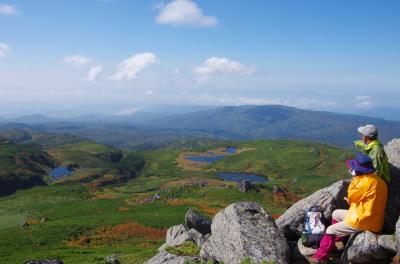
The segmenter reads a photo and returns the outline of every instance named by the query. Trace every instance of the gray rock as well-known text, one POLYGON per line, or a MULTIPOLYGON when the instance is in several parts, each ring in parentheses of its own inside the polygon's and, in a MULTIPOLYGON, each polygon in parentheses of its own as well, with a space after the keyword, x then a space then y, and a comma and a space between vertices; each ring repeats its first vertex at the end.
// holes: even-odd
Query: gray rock
POLYGON ((248 192, 252 190, 256 190, 255 186, 247 179, 241 179, 241 181, 240 181, 238 186, 238 190, 242 192, 248 192))
POLYGON ((398 254, 399 256, 400 254, 400 217, 399 219, 396 226, 396 234, 395 232, 396 240, 396 246, 398 254))
POLYGON ((114 254, 111 255, 106 257, 105 258, 105 263, 108 264, 120 264, 120 261, 118 255, 114 254))
POLYGON ((212 232, 211 236, 203 245, 201 249, 200 256, 205 259, 232 264, 238 264, 247 257, 258 264, 263 260, 272 261, 277 264, 285 264, 289 262, 289 247, 284 237, 279 231, 272 217, 268 216, 260 205, 254 202, 240 202, 231 205, 218 213, 213 219, 211 228, 212 232))
POLYGON ((49 259, 45 259, 43 260, 29 260, 24 262, 23 264, 62 264, 64 263, 60 260, 53 260, 49 259))
POLYGON ((400 168, 400 139, 393 139, 393 140, 387 143, 384 147, 386 153, 388 157, 389 163, 390 163, 394 166, 400 168))
POLYGON ((172 227, 167 230, 166 239, 166 243, 171 243, 183 234, 187 232, 189 230, 184 226, 186 225, 180 224, 182 225, 177 225, 172 227))
POLYGON ((204 235, 211 233, 211 222, 206 219, 202 216, 192 210, 190 210, 186 213, 185 218, 185 224, 189 229, 192 228, 204 235))
POLYGON ((156 255, 152 258, 145 262, 143 263, 146 264, 184 264, 190 261, 196 262, 200 262, 200 258, 199 257, 179 256, 174 255, 164 251, 162 251, 156 255))
POLYGON ((332 213, 335 209, 348 208, 348 206, 344 199, 347 195, 347 191, 350 181, 348 180, 341 180, 328 187, 319 190, 291 206, 288 210, 275 221, 279 229, 284 232, 285 236, 291 241, 296 241, 300 238, 303 228, 303 223, 306 212, 311 206, 321 206, 324 210, 324 216, 330 222, 332 213))
POLYGON ((21 228, 27 228, 31 225, 29 223, 25 222, 21 224, 20 227, 21 228))
POLYGON ((158 250, 161 251, 159 252, 164 251, 167 246, 177 246, 182 244, 186 241, 191 241, 195 242, 200 248, 202 246, 206 239, 207 238, 193 228, 188 230, 184 225, 176 225, 167 230, 166 243, 161 246, 158 250))
POLYGON ((385 249, 378 244, 378 239, 376 235, 370 232, 366 231, 357 235, 354 241, 348 248, 347 253, 348 261, 351 263, 384 263, 391 260, 393 254, 388 253, 385 249))
POLYGON ((384 228, 384 232, 389 233, 394 233, 396 228, 396 223, 399 218, 400 214, 400 160, 400 139, 395 139, 391 141, 384 147, 387 154, 390 165, 391 182, 388 186, 388 199, 385 214, 384 228))
POLYGON ((396 239, 394 235, 382 235, 378 237, 378 245, 380 246, 386 251, 391 254, 395 255, 396 253, 396 239))

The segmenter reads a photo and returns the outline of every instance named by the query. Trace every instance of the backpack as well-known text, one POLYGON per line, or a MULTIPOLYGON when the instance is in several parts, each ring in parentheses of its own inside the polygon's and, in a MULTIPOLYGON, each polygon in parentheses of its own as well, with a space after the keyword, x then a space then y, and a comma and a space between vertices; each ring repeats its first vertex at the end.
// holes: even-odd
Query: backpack
POLYGON ((324 217, 323 210, 320 206, 313 206, 308 209, 305 216, 304 223, 304 230, 301 237, 303 245, 307 247, 318 248, 321 240, 325 233, 326 227, 325 225, 326 221, 324 217))

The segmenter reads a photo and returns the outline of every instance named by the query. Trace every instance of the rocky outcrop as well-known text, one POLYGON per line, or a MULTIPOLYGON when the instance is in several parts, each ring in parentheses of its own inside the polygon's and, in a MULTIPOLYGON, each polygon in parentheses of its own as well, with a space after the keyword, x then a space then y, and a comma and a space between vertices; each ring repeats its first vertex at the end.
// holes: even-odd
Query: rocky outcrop
POLYGON ((190 229, 192 228, 204 235, 211 233, 211 222, 204 218, 204 217, 197 213, 192 210, 190 210, 186 213, 185 218, 185 223, 186 227, 190 229))
POLYGON ((396 223, 399 218, 400 214, 400 160, 400 139, 394 139, 385 146, 385 150, 387 154, 390 165, 391 182, 388 186, 388 198, 385 215, 384 230, 387 233, 394 233, 396 228, 396 223))
POLYGON ((392 258, 394 254, 391 254, 380 245, 379 244, 377 235, 367 231, 358 234, 354 241, 349 247, 347 251, 347 258, 350 263, 387 263, 392 258))
POLYGON ((196 242, 197 246, 201 247, 205 241, 207 237, 203 236, 203 235, 193 228, 189 229, 184 225, 180 225, 174 226, 168 229, 166 237, 166 243, 159 248, 159 251, 163 251, 166 247, 171 246, 177 246, 182 244, 186 241, 191 241, 196 242))
POLYGON ((204 259, 233 264, 240 264, 244 259, 249 258, 257 263, 261 263, 262 260, 273 261, 277 264, 285 264, 289 262, 289 249, 285 238, 279 231, 272 217, 266 214, 262 207, 258 204, 254 202, 240 202, 231 205, 217 214, 214 218, 211 226, 212 234, 208 240, 204 243, 201 249, 200 256, 204 259))
POLYGON ((292 241, 297 241, 300 236, 303 229, 303 223, 306 212, 311 206, 321 206, 324 210, 324 215, 327 220, 330 221, 332 213, 335 209, 342 208, 347 208, 348 206, 344 199, 347 195, 347 191, 350 181, 346 180, 341 180, 330 186, 322 189, 303 199, 293 205, 282 215, 275 221, 279 229, 284 232, 285 236, 292 241))
POLYGON ((156 255, 152 258, 145 262, 143 263, 146 264, 185 264, 190 261, 194 262, 198 262, 200 261, 200 257, 181 256, 177 256, 164 251, 162 251, 156 255))

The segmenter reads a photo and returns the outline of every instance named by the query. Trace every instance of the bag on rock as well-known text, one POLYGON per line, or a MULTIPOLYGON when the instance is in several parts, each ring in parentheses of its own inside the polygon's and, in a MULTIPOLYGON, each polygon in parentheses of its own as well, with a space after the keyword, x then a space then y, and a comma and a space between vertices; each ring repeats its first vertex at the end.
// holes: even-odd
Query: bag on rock
POLYGON ((307 210, 304 221, 304 230, 301 237, 303 245, 307 247, 318 248, 326 229, 325 223, 326 223, 323 212, 322 208, 318 206, 313 206, 307 210))

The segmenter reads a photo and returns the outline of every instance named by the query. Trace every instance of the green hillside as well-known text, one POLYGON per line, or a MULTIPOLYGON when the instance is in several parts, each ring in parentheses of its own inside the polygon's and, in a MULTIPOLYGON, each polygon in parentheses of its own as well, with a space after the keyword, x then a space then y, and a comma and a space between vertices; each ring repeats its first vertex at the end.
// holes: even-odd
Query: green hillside
POLYGON ((244 200, 257 201, 273 216, 280 214, 293 203, 307 194, 346 176, 344 160, 351 153, 345 150, 317 143, 289 141, 254 141, 250 142, 231 142, 229 146, 237 147, 238 153, 229 155, 214 163, 194 168, 191 163, 182 164, 182 157, 187 153, 206 153, 210 151, 220 151, 229 145, 216 144, 194 149, 168 149, 153 151, 131 153, 115 164, 109 161, 110 154, 119 150, 90 142, 58 146, 48 151, 63 165, 78 163, 88 166, 97 165, 100 169, 107 170, 106 174, 117 176, 133 171, 132 180, 112 185, 94 185, 73 181, 67 185, 54 184, 47 186, 38 186, 0 199, 0 247, 2 251, 0 255, 0 263, 21 263, 25 260, 35 258, 60 258, 66 263, 104 263, 105 256, 115 253, 121 254, 121 263, 127 264, 140 263, 152 256, 164 241, 166 229, 173 225, 181 223, 187 210, 192 208, 211 218, 221 209, 231 203, 244 200), (224 181, 217 177, 218 171, 230 171, 251 172, 267 177, 271 181, 263 184, 257 184, 258 192, 253 191, 246 193, 238 191, 236 183, 224 181), (288 194, 284 197, 277 196, 273 191, 274 185, 282 188, 288 194), (24 223, 28 223, 23 227, 19 227, 24 223))
POLYGON ((0 139, 0 196, 10 194, 14 192, 18 189, 22 189, 31 187, 35 185, 44 184, 43 178, 54 165, 54 159, 45 152, 29 145, 17 145, 5 140, 0 139))

